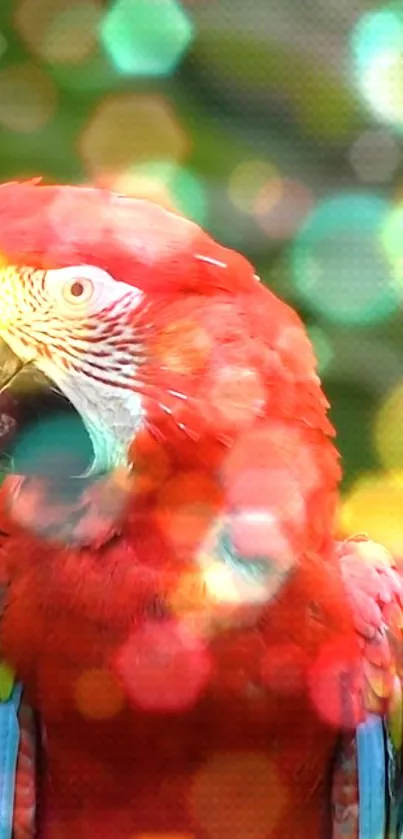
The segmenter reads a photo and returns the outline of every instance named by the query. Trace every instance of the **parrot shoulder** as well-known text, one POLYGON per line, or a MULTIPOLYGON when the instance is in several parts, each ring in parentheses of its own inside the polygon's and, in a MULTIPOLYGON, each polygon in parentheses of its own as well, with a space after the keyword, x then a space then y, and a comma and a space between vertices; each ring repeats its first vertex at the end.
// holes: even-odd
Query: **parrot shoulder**
POLYGON ((359 535, 345 541, 338 548, 344 585, 362 652, 363 694, 365 711, 380 714, 391 711, 396 701, 396 692, 401 692, 400 683, 403 673, 403 580, 390 553, 381 545, 372 541, 365 536, 359 535))
POLYGON ((335 763, 332 790, 333 834, 336 838, 345 834, 346 829, 353 835, 390 836, 401 835, 403 808, 402 789, 403 767, 402 761, 403 727, 402 680, 403 624, 403 580, 392 557, 384 547, 372 541, 365 535, 358 535, 341 543, 337 547, 343 580, 361 651, 358 679, 354 682, 360 696, 349 697, 360 712, 360 720, 354 732, 342 731, 335 763))

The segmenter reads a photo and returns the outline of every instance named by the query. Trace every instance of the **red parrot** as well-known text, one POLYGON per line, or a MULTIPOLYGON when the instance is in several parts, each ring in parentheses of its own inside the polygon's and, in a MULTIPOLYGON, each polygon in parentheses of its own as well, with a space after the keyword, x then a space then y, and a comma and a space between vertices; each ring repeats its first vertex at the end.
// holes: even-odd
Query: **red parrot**
POLYGON ((337 544, 333 530, 341 468, 311 346, 298 314, 262 285, 247 260, 217 243, 194 223, 151 203, 88 187, 44 186, 35 181, 0 186, 0 453, 7 476, 0 489, 1 571, 4 590, 0 634, 2 657, 24 687, 13 827, 14 839, 294 839, 378 839, 400 835, 401 674, 403 586, 389 553, 363 536, 337 544), (36 754, 34 767, 31 735, 35 731, 36 754))

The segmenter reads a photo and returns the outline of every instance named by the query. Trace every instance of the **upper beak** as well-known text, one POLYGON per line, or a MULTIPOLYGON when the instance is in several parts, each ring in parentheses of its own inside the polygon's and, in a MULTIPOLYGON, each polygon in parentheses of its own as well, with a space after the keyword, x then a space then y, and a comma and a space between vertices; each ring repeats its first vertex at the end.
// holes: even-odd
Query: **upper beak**
POLYGON ((56 385, 31 362, 24 364, 0 337, 0 471, 18 474, 53 475, 57 477, 78 477, 88 472, 95 458, 89 435, 79 414, 56 385))

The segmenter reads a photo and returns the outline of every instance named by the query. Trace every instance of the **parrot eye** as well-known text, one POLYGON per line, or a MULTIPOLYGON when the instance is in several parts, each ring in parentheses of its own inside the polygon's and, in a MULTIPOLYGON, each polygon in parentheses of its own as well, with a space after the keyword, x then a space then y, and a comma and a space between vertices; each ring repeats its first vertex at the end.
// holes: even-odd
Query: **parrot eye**
POLYGON ((46 290, 65 316, 76 315, 83 306, 87 312, 87 308, 91 303, 91 310, 100 302, 107 289, 115 286, 112 277, 104 271, 93 266, 83 265, 47 271, 45 289, 46 290))
POLYGON ((65 302, 72 304, 77 303, 81 304, 90 301, 94 293, 94 286, 92 281, 88 278, 77 277, 68 280, 64 285, 62 289, 62 292, 65 302))
POLYGON ((59 315, 68 318, 86 317, 95 314, 104 308, 124 299, 130 298, 132 307, 142 295, 137 288, 115 280, 108 272, 98 267, 84 264, 57 269, 49 269, 46 273, 44 284, 44 292, 46 297, 55 307, 59 315))

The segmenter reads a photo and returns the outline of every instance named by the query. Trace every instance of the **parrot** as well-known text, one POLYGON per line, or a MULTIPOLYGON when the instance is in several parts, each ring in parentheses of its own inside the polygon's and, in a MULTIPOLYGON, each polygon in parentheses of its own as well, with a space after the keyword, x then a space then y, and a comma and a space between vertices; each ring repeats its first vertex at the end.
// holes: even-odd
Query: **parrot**
POLYGON ((37 179, 0 185, 0 468, 4 476, 0 491, 0 839, 301 839, 399 839, 402 835, 402 718, 403 582, 390 552, 364 534, 338 539, 336 517, 342 468, 311 341, 298 313, 263 284, 250 262, 177 211, 91 185, 48 184, 37 179))

